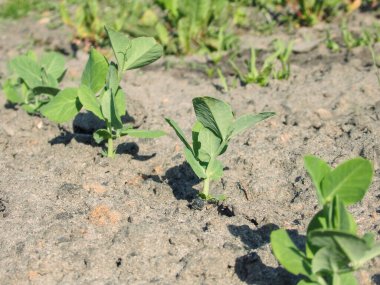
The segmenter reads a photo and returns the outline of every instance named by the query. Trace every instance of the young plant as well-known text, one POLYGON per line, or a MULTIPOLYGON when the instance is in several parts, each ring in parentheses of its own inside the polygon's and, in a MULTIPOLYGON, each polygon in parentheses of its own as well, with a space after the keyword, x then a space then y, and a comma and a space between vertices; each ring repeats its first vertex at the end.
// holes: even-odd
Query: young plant
POLYGON ((290 74, 290 68, 289 61, 292 50, 293 44, 292 42, 287 45, 283 42, 279 40, 273 42, 274 52, 265 58, 264 62, 260 70, 257 66, 257 58, 255 49, 253 48, 250 49, 250 56, 249 60, 245 62, 247 67, 247 73, 243 73, 233 61, 229 60, 230 64, 237 74, 240 80, 244 85, 252 83, 258 84, 261 86, 268 86, 269 81, 272 76, 277 79, 287 79, 290 74), (281 65, 281 70, 278 71, 274 70, 274 66, 277 60, 281 65))
POLYGON ((63 78, 66 71, 65 66, 65 60, 63 55, 53 52, 44 53, 38 60, 37 56, 32 52, 30 52, 25 55, 21 55, 14 58, 10 61, 9 66, 12 76, 3 83, 3 90, 7 99, 11 103, 16 104, 26 111, 31 114, 38 114, 41 107, 49 102, 59 91, 59 83, 63 78))
POLYGON ((250 114, 244 115, 236 119, 234 116, 230 105, 220 100, 210 97, 195 97, 192 102, 197 120, 193 126, 192 131, 192 144, 189 143, 184 134, 176 122, 166 117, 167 122, 174 130, 185 147, 184 151, 186 160, 199 178, 203 180, 203 191, 198 195, 203 199, 207 201, 225 200, 223 195, 217 197, 213 196, 209 193, 211 181, 220 179, 223 174, 223 164, 216 158, 225 152, 232 138, 240 134, 250 127, 261 121, 274 115, 274 112, 265 112, 254 115, 250 114))
POLYGON ((318 200, 322 208, 312 219, 308 226, 305 253, 297 248, 290 238, 285 230, 281 229, 271 233, 271 243, 274 254, 281 264, 290 272, 296 275, 300 274, 304 276, 304 280, 300 281, 297 285, 351 285, 358 284, 354 274, 366 262, 380 254, 380 244, 375 244, 374 234, 368 233, 361 237, 357 235, 357 226, 352 215, 346 210, 346 206, 356 203, 362 200, 372 180, 373 170, 371 163, 363 158, 350 159, 333 169, 322 160, 313 156, 305 156, 305 166, 311 177, 317 191, 318 200))
POLYGON ((113 157, 115 153, 113 145, 114 139, 127 135, 139 138, 155 138, 166 134, 161 131, 135 130, 131 125, 123 125, 122 119, 126 112, 125 94, 119 84, 122 79, 125 71, 142 67, 151 63, 161 57, 162 53, 162 47, 152 38, 142 37, 136 38, 131 40, 125 35, 106 27, 106 31, 110 40, 116 62, 110 62, 100 53, 94 49, 91 50, 89 57, 81 78, 81 84, 79 88, 68 88, 63 90, 48 104, 41 109, 42 114, 51 120, 57 122, 64 122, 70 120, 80 111, 82 107, 86 110, 91 112, 104 122, 105 128, 97 130, 93 136, 97 144, 107 140, 107 152, 103 154, 109 157, 113 157))

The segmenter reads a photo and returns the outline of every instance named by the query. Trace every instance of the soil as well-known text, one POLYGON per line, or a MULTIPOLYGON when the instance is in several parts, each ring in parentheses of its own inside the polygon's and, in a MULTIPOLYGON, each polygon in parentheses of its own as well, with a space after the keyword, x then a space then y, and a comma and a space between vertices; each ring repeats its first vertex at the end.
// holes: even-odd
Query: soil
MULTIPOLYGON (((208 79, 203 73, 182 67, 180 63, 205 62, 201 57, 174 58, 166 57, 146 68, 128 73, 123 84, 127 94, 129 115, 140 128, 165 130, 168 136, 153 140, 125 138, 117 140, 117 155, 113 160, 99 156, 102 147, 95 144, 85 129, 70 124, 56 125, 43 118, 29 116, 22 110, 11 106, 0 95, 0 250, 0 284, 296 284, 299 279, 281 268, 271 252, 268 236, 273 229, 287 228, 298 245, 303 245, 307 224, 318 209, 315 190, 303 166, 303 155, 315 154, 334 166, 347 159, 360 156, 373 160, 375 171, 373 182, 363 201, 350 208, 359 225, 359 232, 373 231, 379 241, 380 227, 380 89, 370 54, 365 48, 357 48, 348 54, 344 51, 332 54, 323 44, 325 24, 311 29, 300 29, 290 35, 280 32, 270 37, 246 35, 244 42, 260 47, 275 37, 293 38, 300 43, 291 59, 291 78, 283 81, 272 80, 269 86, 263 88, 255 85, 239 86, 228 94, 221 93, 215 88, 218 79, 208 79), (232 142, 222 159, 226 168, 224 178, 211 186, 214 194, 226 194, 229 198, 221 205, 208 205, 199 211, 188 207, 202 186, 185 161, 181 143, 163 118, 169 117, 177 121, 188 136, 195 118, 191 102, 192 97, 211 95, 229 102, 238 115, 252 112, 275 111, 277 115, 249 130, 232 142), (314 43, 304 44, 306 38, 314 43)), ((70 31, 64 29, 48 30, 46 21, 27 18, 18 22, 0 22, 0 73, 3 80, 6 73, 6 60, 33 46, 38 50, 52 49, 70 52, 70 31)), ((66 86, 76 86, 88 55, 79 50, 76 58, 68 56, 66 86)), ((380 284, 380 259, 376 258, 357 274, 361 284, 380 284)), ((358 14, 352 18, 352 28, 377 21, 371 14, 358 14)), ((328 25, 337 32, 338 23, 328 25)))

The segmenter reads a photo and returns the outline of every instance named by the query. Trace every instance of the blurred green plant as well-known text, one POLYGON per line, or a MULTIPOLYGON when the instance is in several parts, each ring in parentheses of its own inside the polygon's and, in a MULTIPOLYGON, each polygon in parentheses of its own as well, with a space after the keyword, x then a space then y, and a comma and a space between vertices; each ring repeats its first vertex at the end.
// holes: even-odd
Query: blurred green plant
POLYGON ((32 11, 38 11, 38 12, 55 9, 56 3, 53 1, 31 0, 7 0, 2 4, 0 6, 0 18, 8 18, 17 19, 23 17, 27 15, 32 11))
POLYGON ((239 79, 243 85, 253 83, 257 84, 261 86, 267 86, 271 78, 280 79, 288 79, 290 75, 290 66, 289 62, 292 51, 293 43, 291 42, 287 44, 285 42, 278 40, 273 42, 274 51, 265 58, 261 68, 257 68, 257 59, 256 50, 253 48, 250 49, 250 58, 244 62, 247 68, 247 72, 245 73, 240 69, 234 61, 230 59, 229 62, 236 74, 239 79), (276 70, 275 66, 277 62, 280 64, 281 68, 277 69, 276 70))
POLYGON ((65 66, 65 60, 63 55, 53 52, 44 53, 40 58, 37 58, 36 54, 32 52, 29 52, 25 55, 21 55, 14 58, 9 62, 9 68, 12 75, 3 83, 3 90, 8 101, 19 106, 30 114, 39 114, 40 108, 51 101, 60 90, 59 85, 64 76, 66 71, 65 66))

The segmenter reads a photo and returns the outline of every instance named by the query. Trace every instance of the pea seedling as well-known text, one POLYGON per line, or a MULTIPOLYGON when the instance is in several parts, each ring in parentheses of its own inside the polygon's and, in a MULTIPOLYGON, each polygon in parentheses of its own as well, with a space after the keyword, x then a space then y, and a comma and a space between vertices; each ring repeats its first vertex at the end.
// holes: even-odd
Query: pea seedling
POLYGON ((184 151, 186 159, 196 175, 203 180, 203 190, 199 195, 203 200, 212 201, 225 200, 224 196, 215 197, 209 194, 210 185, 210 181, 220 179, 223 174, 223 164, 216 158, 225 152, 231 139, 257 123, 274 115, 274 112, 265 112, 254 115, 248 114, 235 119, 230 105, 220 100, 210 97, 198 97, 193 99, 193 106, 197 120, 192 129, 192 145, 188 142, 183 132, 176 122, 166 117, 167 122, 174 130, 179 138, 185 146, 184 151))
POLYGON ((30 114, 38 114, 41 107, 49 102, 59 91, 59 83, 63 78, 66 70, 64 57, 60 54, 53 52, 44 53, 38 60, 37 57, 33 52, 30 52, 25 55, 21 55, 14 58, 10 61, 9 66, 10 70, 13 74, 10 78, 5 81, 3 85, 3 90, 8 101, 19 106, 30 114))
POLYGON ((153 38, 143 37, 136 38, 131 40, 123 34, 106 27, 106 31, 109 36, 116 62, 109 62, 104 56, 94 49, 91 50, 89 57, 81 78, 81 84, 79 88, 68 88, 63 90, 48 104, 41 109, 43 115, 56 122, 64 122, 73 118, 83 107, 105 122, 106 128, 97 130, 93 135, 95 142, 100 143, 107 139, 107 152, 103 154, 109 157, 113 157, 115 153, 113 145, 113 140, 122 136, 128 135, 139 138, 155 138, 166 134, 162 131, 154 130, 153 131, 132 129, 134 128, 130 125, 123 126, 122 118, 126 113, 126 108, 125 95, 122 89, 119 85, 125 71, 138 68, 150 64, 162 56, 162 48, 153 38))
POLYGON ((373 233, 367 233, 362 237, 357 236, 357 226, 351 214, 346 210, 346 206, 360 201, 367 191, 372 179, 373 170, 370 162, 362 158, 358 158, 346 161, 333 170, 322 160, 313 156, 305 156, 305 166, 311 177, 316 189, 319 202, 323 208, 313 218, 309 224, 307 231, 306 249, 305 253, 295 246, 285 230, 281 229, 271 233, 271 242, 274 254, 281 264, 290 272, 296 275, 300 274, 306 277, 297 284, 300 285, 312 284, 317 285, 351 285, 358 284, 354 274, 366 262, 380 254, 380 244, 375 244, 373 233))

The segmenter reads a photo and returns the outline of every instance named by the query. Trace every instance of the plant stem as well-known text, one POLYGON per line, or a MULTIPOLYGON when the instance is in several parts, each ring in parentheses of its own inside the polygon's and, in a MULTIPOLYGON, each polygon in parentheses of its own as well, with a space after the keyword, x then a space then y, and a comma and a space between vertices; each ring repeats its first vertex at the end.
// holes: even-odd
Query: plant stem
POLYGON ((107 156, 110 157, 114 157, 113 143, 113 139, 111 138, 109 138, 108 141, 107 147, 108 149, 107 156))
POLYGON ((210 194, 209 193, 210 179, 209 178, 205 178, 207 179, 204 179, 203 192, 203 193, 206 197, 210 194))

